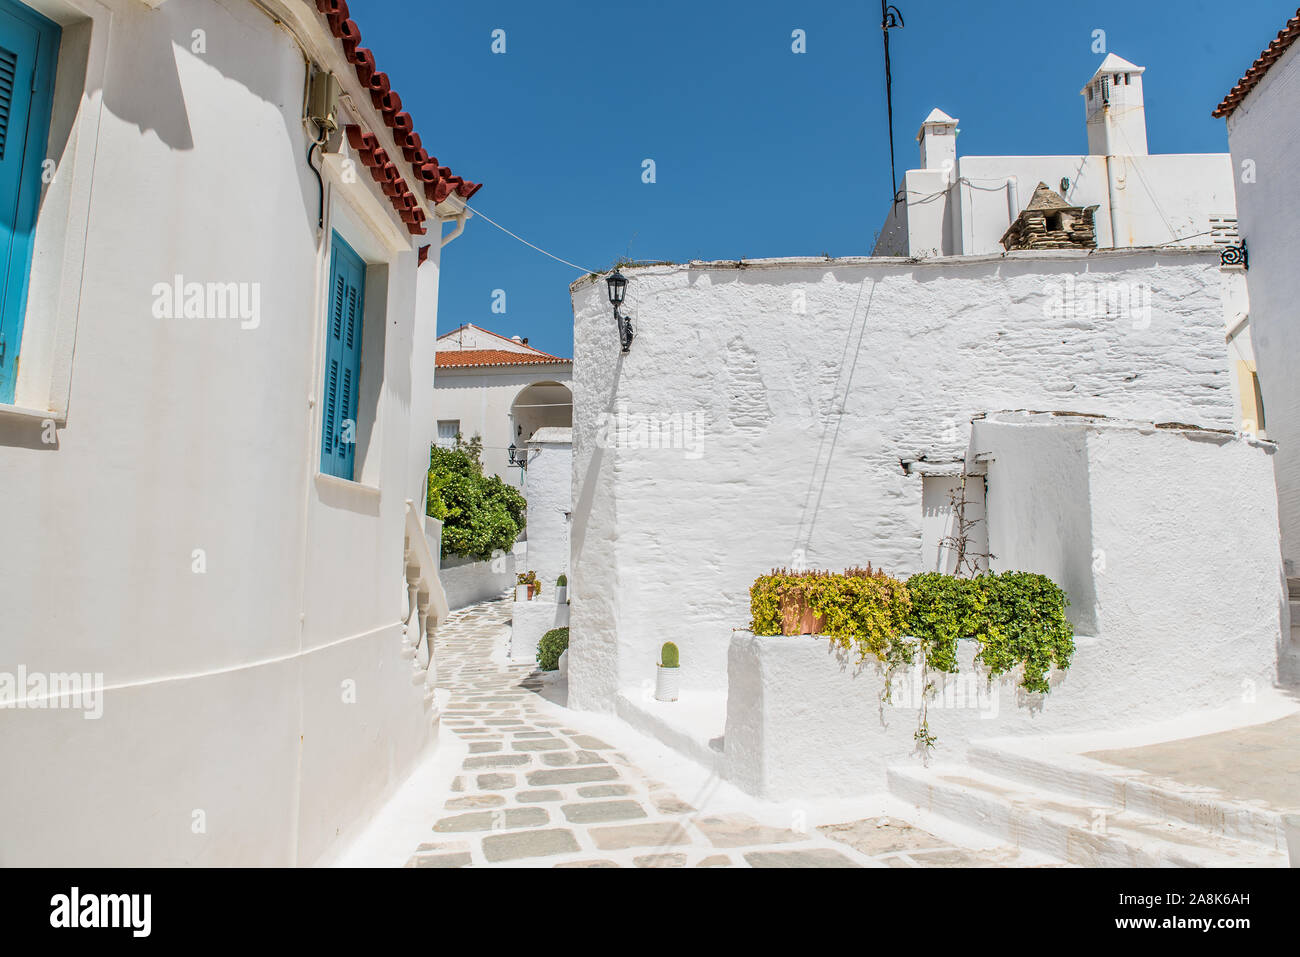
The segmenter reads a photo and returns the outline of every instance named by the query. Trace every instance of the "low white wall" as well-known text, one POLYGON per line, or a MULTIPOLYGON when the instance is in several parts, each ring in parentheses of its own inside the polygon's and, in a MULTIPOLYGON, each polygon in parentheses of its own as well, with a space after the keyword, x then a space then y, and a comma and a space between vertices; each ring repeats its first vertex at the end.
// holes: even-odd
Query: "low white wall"
POLYGON ((546 632, 554 628, 568 627, 570 605, 537 599, 530 601, 513 601, 510 657, 517 662, 535 663, 539 641, 546 632))
MULTIPOLYGON (((960 643, 958 676, 933 677, 947 699, 930 705, 929 727, 939 740, 937 760, 959 760, 975 738, 1125 727, 1233 705, 1274 683, 1287 606, 1272 484, 1271 446, 1219 433, 1168 429, 1077 417, 1007 414, 976 421, 971 451, 988 465, 988 521, 994 569, 1044 572, 1066 588, 1077 633, 1085 620, 1095 632, 1079 636, 1073 666, 1053 676, 1050 695, 1025 695, 1007 675, 994 682, 990 693, 973 666, 975 644, 960 643)), ((888 765, 920 760, 914 742, 921 684, 913 672, 904 673, 895 703, 880 707, 883 679, 874 662, 862 668, 827 639, 759 637, 741 631, 729 642, 726 774, 748 791, 772 799, 856 794, 881 789, 888 765)))
POLYGON ((447 599, 449 608, 454 610, 479 602, 499 598, 513 587, 516 581, 516 572, 524 545, 516 542, 514 550, 497 560, 480 561, 452 558, 443 558, 439 574, 447 599))

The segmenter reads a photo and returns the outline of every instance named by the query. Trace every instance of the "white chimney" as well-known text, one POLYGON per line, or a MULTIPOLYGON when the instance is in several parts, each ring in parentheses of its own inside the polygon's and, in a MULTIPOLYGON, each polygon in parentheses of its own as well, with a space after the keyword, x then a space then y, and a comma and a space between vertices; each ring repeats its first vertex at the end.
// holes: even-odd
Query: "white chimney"
POLYGON ((1089 153, 1095 155, 1148 155, 1142 76, 1145 68, 1134 64, 1112 53, 1106 57, 1088 84, 1080 92, 1085 99, 1085 106, 1089 153))
POLYGON ((920 145, 920 154, 921 168, 927 170, 956 170, 956 140, 958 120, 951 117, 936 107, 923 122, 917 135, 917 140, 920 145))

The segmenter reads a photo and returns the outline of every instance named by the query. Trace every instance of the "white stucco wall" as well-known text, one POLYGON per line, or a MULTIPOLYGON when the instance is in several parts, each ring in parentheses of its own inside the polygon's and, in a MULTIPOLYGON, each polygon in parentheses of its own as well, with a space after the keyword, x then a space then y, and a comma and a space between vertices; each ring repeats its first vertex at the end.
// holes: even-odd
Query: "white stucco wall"
POLYGON ((537 572, 538 580, 549 590, 553 588, 559 575, 568 571, 570 557, 569 528, 572 509, 572 430, 565 428, 547 428, 538 431, 529 444, 529 463, 527 477, 528 501, 528 533, 525 562, 527 569, 537 572))
MULTIPOLYGON (((51 144, 69 195, 42 208, 32 302, 54 302, 51 313, 31 312, 23 346, 22 403, 43 410, 63 375, 70 390, 66 421, 47 444, 41 421, 0 411, 0 520, 5 530, 0 566, 4 670, 102 673, 107 688, 99 721, 68 710, 6 710, 0 720, 0 762, 26 771, 0 798, 0 854, 6 865, 309 864, 403 779, 431 738, 429 707, 402 651, 404 500, 422 501, 431 422, 439 243, 407 235, 368 177, 347 189, 327 160, 326 240, 335 228, 368 260, 367 305, 387 306, 374 323, 367 312, 357 483, 318 476, 328 243, 317 243, 318 194, 301 117, 306 65, 290 28, 347 84, 356 80, 312 4, 269 2, 284 13, 286 30, 251 3, 171 0, 155 10, 133 0, 41 0, 34 5, 64 19, 67 63, 61 61, 58 98, 97 128, 51 144), (154 318, 152 286, 180 274, 188 281, 258 283, 261 322, 243 329, 238 320, 154 318), (45 318, 63 314, 70 285, 81 293, 72 306, 75 356, 45 318), (84 229, 76 260, 60 242, 84 229), (192 52, 193 30, 205 30, 206 52, 192 52), (429 262, 417 268, 417 245, 431 243, 429 262), (73 176, 90 156, 93 177, 73 176)), ((362 119, 382 137, 390 134, 358 91, 362 119)))
MULTIPOLYGON (((940 690, 928 713, 930 729, 939 739, 935 760, 961 761, 971 742, 982 738, 1128 727, 1247 702, 1275 682, 1286 605, 1272 482, 1272 447, 1229 435, 1076 417, 1006 414, 976 420, 969 452, 988 466, 988 529, 994 570, 1019 569, 1047 574, 1067 589, 1077 636, 1075 661, 1067 671, 1053 675, 1050 695, 1024 695, 1013 676, 998 679, 990 690, 973 664, 974 644, 961 642, 958 676, 930 676, 940 690)), ((921 763, 913 739, 923 683, 913 671, 900 674, 892 700, 882 708, 883 677, 873 663, 861 668, 824 639, 755 637, 744 632, 731 638, 724 768, 729 777, 753 793, 774 799, 844 796, 882 790, 887 767, 921 763)))
POLYGON ((1268 434, 1279 445, 1275 460, 1285 555, 1292 565, 1290 575, 1300 575, 1300 387, 1295 374, 1296 357, 1300 355, 1300 322, 1296 322, 1300 299, 1300 272, 1296 263, 1296 250, 1300 248, 1300 224, 1294 214, 1296 157, 1300 149, 1300 49, 1293 44, 1268 70, 1261 81, 1240 103, 1226 121, 1235 176, 1240 233, 1248 246, 1251 337, 1260 379, 1268 434))
POLYGON ((521 559, 524 548, 524 543, 516 543, 514 550, 496 560, 478 561, 454 558, 442 558, 439 576, 446 595, 449 608, 457 609, 482 601, 498 598, 512 589, 516 581, 517 567, 521 559))
POLYGON ((682 636, 683 687, 718 690, 725 687, 728 636, 749 623, 748 588, 760 573, 799 562, 830 569, 871 562, 901 575, 922 568, 922 480, 903 473, 902 460, 958 458, 966 452, 971 417, 986 408, 1054 408, 1233 428, 1235 417, 1227 371, 1217 255, 1208 250, 1028 254, 914 264, 887 260, 790 260, 652 267, 632 271, 627 300, 638 332, 630 353, 620 354, 603 285, 582 280, 573 286, 575 329, 574 521, 572 526, 573 632, 570 660, 570 702, 583 708, 611 708, 618 686, 636 686, 650 674, 664 634, 682 636), (1086 283, 1146 284, 1152 312, 1140 321, 1060 315, 1047 305, 1070 275, 1086 283))

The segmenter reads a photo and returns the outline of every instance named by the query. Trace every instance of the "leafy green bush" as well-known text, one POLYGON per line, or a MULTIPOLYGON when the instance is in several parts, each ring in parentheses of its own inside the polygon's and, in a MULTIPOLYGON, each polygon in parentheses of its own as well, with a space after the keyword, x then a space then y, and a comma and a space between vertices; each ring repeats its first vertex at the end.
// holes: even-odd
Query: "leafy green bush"
POLYGON ((994 675, 1003 674, 1023 663, 1024 669, 1021 685, 1026 691, 1046 693, 1050 690, 1046 675, 1054 668, 1068 669, 1075 650, 1072 627, 1066 617, 1065 610, 1069 603, 1065 592, 1047 577, 1040 574, 1009 571, 998 574, 986 574, 974 579, 984 591, 982 627, 978 635, 980 651, 977 657, 994 675))
POLYGON ((781 635, 782 604, 803 606, 826 619, 825 633, 844 648, 855 647, 863 660, 870 654, 885 662, 910 661, 909 648, 902 639, 910 610, 910 600, 903 583, 869 567, 865 569, 850 569, 842 574, 823 572, 790 573, 781 568, 757 579, 751 589, 751 630, 758 635, 781 635))
POLYGON ((679 667, 679 651, 676 645, 672 642, 667 642, 663 644, 661 651, 661 666, 665 668, 675 668, 679 667))
POLYGON ((428 478, 428 514, 443 521, 442 556, 457 555, 488 561, 496 550, 508 552, 526 523, 526 501, 520 493, 496 476, 484 476, 479 454, 482 442, 476 438, 467 444, 457 436, 457 447, 450 449, 438 447, 431 448, 428 478))
POLYGON ((558 669, 558 663, 560 655, 567 650, 569 643, 569 627, 561 627, 547 631, 539 641, 536 659, 541 671, 553 671, 558 669))
POLYGON ((825 618, 825 633, 844 647, 856 646, 862 660, 871 654, 892 668, 915 660, 918 649, 923 649, 926 666, 942 672, 957 672, 957 642, 966 638, 980 643, 976 657, 994 677, 1024 665, 1021 687, 1028 692, 1048 693, 1050 670, 1069 668, 1075 650, 1071 626, 1064 612, 1069 603, 1064 591, 1044 575, 1022 572, 986 573, 970 579, 930 572, 913 575, 905 584, 868 568, 852 569, 841 575, 825 572, 789 573, 781 569, 757 579, 751 589, 751 629, 755 635, 780 635, 782 630, 782 605, 806 607, 825 618))
POLYGON ((976 637, 982 626, 985 603, 985 592, 980 579, 969 579, 932 572, 927 572, 911 576, 905 583, 913 603, 907 625, 908 635, 924 647, 928 665, 940 671, 952 673, 957 671, 957 643, 960 639, 976 637))

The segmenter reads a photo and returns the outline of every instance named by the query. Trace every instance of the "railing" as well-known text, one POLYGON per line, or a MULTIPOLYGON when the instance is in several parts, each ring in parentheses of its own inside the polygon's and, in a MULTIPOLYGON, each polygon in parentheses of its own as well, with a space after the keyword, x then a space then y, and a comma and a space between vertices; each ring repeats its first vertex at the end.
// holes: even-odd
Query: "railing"
POLYGON ((437 573, 437 562, 430 549, 419 510, 413 500, 407 499, 405 516, 404 575, 407 611, 402 624, 406 653, 412 658, 415 681, 423 682, 430 697, 436 684, 436 662, 433 645, 433 637, 438 623, 445 620, 449 613, 446 597, 437 573))

